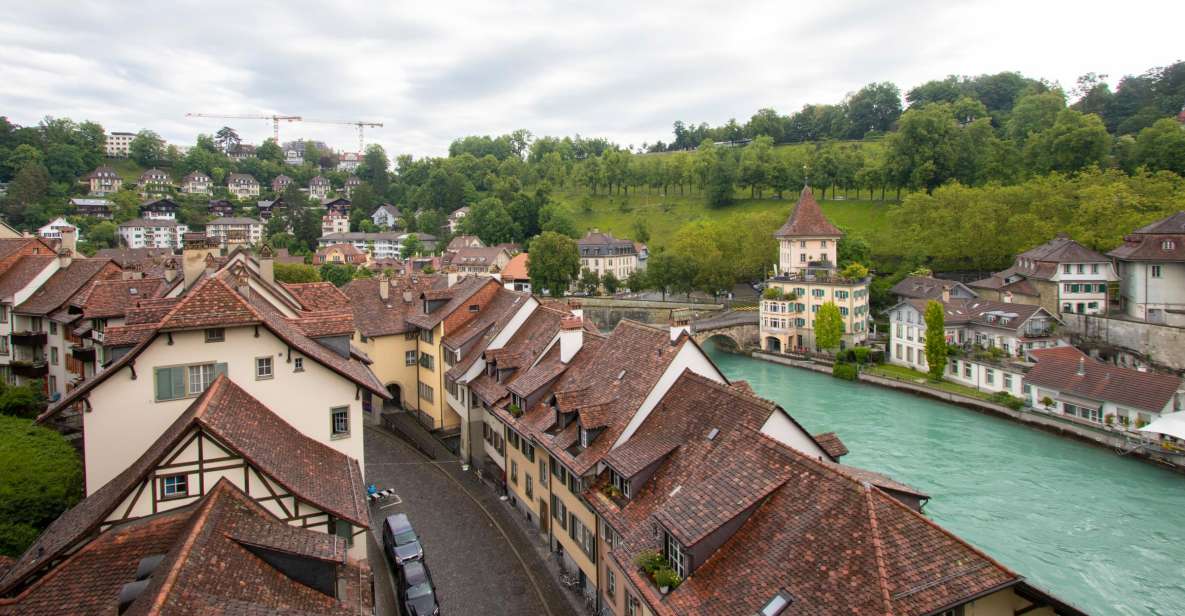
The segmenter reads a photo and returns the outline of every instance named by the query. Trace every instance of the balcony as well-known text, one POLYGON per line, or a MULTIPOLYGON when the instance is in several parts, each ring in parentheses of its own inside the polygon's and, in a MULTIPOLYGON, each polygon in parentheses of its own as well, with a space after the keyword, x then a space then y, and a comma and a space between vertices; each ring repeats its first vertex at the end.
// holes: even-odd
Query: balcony
POLYGON ((13 374, 22 377, 32 379, 40 379, 45 377, 48 373, 48 363, 43 359, 35 360, 14 360, 10 365, 13 374))
POLYGON ((47 341, 47 333, 43 331, 26 331, 22 332, 13 332, 11 335, 13 345, 30 346, 44 346, 47 341))
POLYGON ((85 362, 93 362, 95 359, 96 351, 94 347, 87 347, 75 345, 70 347, 71 354, 74 359, 85 362))

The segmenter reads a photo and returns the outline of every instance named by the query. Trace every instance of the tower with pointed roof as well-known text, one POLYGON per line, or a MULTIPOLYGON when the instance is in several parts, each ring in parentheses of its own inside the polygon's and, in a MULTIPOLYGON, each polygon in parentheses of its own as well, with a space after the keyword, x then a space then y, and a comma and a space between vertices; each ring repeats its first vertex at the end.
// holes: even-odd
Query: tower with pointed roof
POLYGON ((838 247, 844 233, 828 220, 814 197, 810 187, 806 185, 786 222, 774 234, 779 244, 778 264, 774 277, 767 281, 767 288, 760 305, 760 347, 768 352, 815 351, 814 318, 822 304, 835 302, 844 320, 843 346, 861 344, 866 339, 869 324, 868 279, 851 279, 842 277, 838 268, 838 247))

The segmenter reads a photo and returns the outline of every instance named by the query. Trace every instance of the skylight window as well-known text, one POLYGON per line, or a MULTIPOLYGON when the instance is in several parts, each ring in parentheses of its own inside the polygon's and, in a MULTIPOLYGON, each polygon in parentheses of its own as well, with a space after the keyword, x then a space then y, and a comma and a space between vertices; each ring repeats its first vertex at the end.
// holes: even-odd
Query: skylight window
POLYGON ((761 616, 779 616, 792 604, 793 599, 786 591, 781 590, 764 605, 760 613, 761 616))

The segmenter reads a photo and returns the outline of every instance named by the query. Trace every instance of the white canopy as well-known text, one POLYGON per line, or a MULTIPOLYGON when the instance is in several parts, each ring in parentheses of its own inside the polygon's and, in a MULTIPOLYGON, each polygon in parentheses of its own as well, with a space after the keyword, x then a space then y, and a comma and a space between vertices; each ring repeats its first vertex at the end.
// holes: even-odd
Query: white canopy
POLYGON ((1166 435, 1185 440, 1185 412, 1175 412, 1159 418, 1153 421, 1148 425, 1140 429, 1141 432, 1148 432, 1166 435))

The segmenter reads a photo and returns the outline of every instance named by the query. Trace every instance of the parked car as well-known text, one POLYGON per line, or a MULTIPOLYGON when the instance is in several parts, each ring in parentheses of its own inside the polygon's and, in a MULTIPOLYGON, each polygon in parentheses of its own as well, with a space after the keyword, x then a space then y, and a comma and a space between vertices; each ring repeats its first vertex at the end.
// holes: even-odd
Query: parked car
POLYGON ((400 568, 398 590, 399 599, 405 616, 438 616, 439 608, 436 599, 435 589, 429 569, 423 560, 408 562, 400 568))
POLYGON ((383 536, 384 550, 388 558, 399 567, 410 561, 423 560, 423 550, 418 538, 405 513, 389 515, 385 520, 383 526, 383 536))

